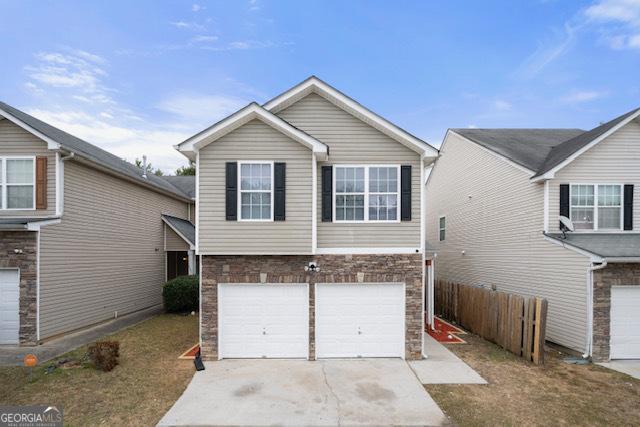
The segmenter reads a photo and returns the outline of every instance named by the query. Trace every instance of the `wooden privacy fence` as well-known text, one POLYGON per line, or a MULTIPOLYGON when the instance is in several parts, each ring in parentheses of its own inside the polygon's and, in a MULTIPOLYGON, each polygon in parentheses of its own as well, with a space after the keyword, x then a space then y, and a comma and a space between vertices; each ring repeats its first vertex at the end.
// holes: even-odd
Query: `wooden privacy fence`
POLYGON ((499 292, 488 289, 436 280, 435 285, 435 313, 448 320, 456 322, 464 328, 488 340, 497 344, 513 353, 537 364, 544 364, 544 349, 547 309, 548 304, 546 299, 499 292))

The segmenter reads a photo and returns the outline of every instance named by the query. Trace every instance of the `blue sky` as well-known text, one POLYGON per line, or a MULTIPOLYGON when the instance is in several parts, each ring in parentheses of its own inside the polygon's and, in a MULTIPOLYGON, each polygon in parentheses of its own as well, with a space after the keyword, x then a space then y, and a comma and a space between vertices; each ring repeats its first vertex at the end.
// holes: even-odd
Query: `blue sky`
POLYGON ((383 116, 438 147, 449 127, 592 127, 640 105, 640 0, 554 1, 268 1, 264 0, 220 1, 0 1, 0 33, 3 43, 0 65, 0 99, 129 160, 147 154, 153 164, 169 172, 186 162, 171 146, 252 101, 264 102, 313 73, 383 116))

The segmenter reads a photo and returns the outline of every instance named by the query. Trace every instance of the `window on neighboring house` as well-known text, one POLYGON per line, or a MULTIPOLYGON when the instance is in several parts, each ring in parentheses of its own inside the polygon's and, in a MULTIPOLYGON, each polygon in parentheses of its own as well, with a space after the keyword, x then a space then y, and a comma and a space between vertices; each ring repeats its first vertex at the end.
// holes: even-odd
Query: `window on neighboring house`
POLYGON ((335 221, 373 222, 398 221, 399 215, 398 209, 399 195, 399 166, 334 166, 335 176, 335 221))
POLYGON ((239 199, 240 207, 240 219, 245 220, 268 221, 273 219, 273 194, 272 190, 273 174, 273 163, 256 163, 239 162, 240 169, 239 180, 240 195, 239 199))
POLYGON ((444 241, 445 239, 446 221, 446 217, 443 216, 439 218, 439 241, 444 241))
POLYGON ((0 158, 0 178, 2 205, 2 209, 34 209, 35 199, 35 162, 33 158, 0 158))
POLYGON ((618 230, 622 229, 622 185, 613 184, 615 185, 607 184, 598 185, 584 184, 575 184, 571 185, 570 210, 571 219, 574 224, 576 230, 618 230))

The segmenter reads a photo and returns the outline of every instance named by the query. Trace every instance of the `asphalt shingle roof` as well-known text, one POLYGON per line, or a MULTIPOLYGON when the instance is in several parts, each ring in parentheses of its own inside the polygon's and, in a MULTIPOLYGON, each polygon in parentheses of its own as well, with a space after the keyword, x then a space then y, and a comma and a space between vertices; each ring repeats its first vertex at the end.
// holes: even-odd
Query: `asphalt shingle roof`
POLYGON ((535 172, 534 177, 540 176, 554 168, 573 154, 610 130, 631 116, 640 112, 640 108, 637 108, 595 128, 589 131, 578 129, 468 129, 464 128, 452 129, 456 133, 526 168, 535 172))
POLYGON ((195 176, 191 175, 192 176, 163 176, 163 178, 186 194, 191 198, 195 198, 195 176))
POLYGON ((175 217, 168 215, 162 215, 162 218, 170 224, 170 225, 187 239, 191 245, 195 245, 195 228, 194 224, 187 220, 175 217))
POLYGON ((556 146, 585 132, 579 129, 452 129, 453 131, 474 142, 509 159, 514 162, 528 169, 536 171, 542 166, 550 151, 556 146))
POLYGON ((140 182, 174 194, 181 197, 190 199, 190 196, 163 178, 152 174, 147 174, 147 179, 143 178, 141 169, 130 163, 100 148, 81 139, 67 133, 44 122, 5 103, 0 102, 0 109, 4 111, 61 145, 63 149, 70 151, 95 163, 140 182))
POLYGON ((544 162, 538 170, 536 176, 542 175, 561 163, 574 153, 590 143, 626 119, 640 110, 637 108, 593 129, 576 136, 554 147, 549 153, 544 162))
POLYGON ((566 233, 566 239, 560 234, 551 233, 546 236, 604 258, 617 258, 640 257, 640 234, 608 233, 566 233))

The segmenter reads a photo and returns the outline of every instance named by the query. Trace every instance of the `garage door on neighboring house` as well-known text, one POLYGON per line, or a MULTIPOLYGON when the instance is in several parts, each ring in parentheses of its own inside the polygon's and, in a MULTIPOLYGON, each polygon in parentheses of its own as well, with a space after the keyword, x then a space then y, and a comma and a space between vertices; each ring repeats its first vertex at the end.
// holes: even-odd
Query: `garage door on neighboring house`
POLYGON ((0 344, 18 344, 19 340, 19 270, 15 269, 0 269, 0 344))
POLYGON ((309 340, 309 292, 307 284, 218 284, 219 358, 308 358, 309 340))
POLYGON ((640 359, 640 287, 634 286, 613 286, 611 290, 610 359, 640 359))
POLYGON ((317 284, 315 291, 315 320, 316 358, 363 357, 397 357, 404 358, 404 346, 405 285, 395 284, 317 284))

